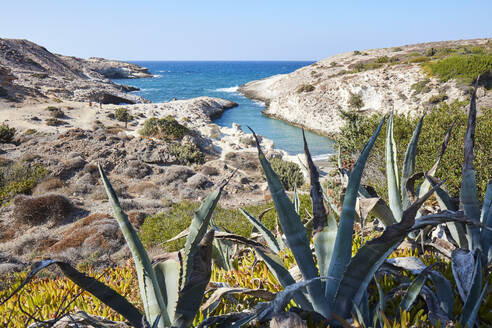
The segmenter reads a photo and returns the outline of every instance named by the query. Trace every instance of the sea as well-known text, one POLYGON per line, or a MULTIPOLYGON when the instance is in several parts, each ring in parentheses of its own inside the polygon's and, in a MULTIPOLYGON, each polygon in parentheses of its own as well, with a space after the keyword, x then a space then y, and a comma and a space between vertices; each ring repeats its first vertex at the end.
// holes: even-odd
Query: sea
MULTIPOLYGON (((292 155, 303 152, 302 132, 300 128, 288 124, 282 121, 264 116, 261 111, 265 109, 265 103, 248 99, 238 92, 238 87, 245 83, 278 74, 290 73, 302 67, 314 63, 302 61, 162 61, 131 61, 134 63, 148 68, 154 77, 149 78, 126 80, 113 80, 118 83, 137 87, 141 90, 134 93, 154 102, 165 102, 175 99, 185 99, 202 96, 218 97, 230 100, 238 103, 238 107, 226 110, 222 116, 213 121, 220 126, 231 127, 233 122, 239 124, 244 131, 249 132, 247 126, 251 127, 256 133, 274 141, 276 148, 284 150, 292 155)), ((330 138, 306 131, 306 137, 312 155, 319 159, 325 158, 333 153, 333 142, 330 138)))

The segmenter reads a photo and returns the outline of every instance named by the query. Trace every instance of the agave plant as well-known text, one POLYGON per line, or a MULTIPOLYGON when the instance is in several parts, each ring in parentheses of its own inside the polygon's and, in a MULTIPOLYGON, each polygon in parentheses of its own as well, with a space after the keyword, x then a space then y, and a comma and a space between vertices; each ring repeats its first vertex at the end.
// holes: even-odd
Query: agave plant
POLYGON ((195 214, 190 226, 180 263, 174 260, 169 260, 152 265, 151 261, 142 243, 123 210, 113 189, 101 166, 99 165, 100 174, 116 218, 134 259, 138 280, 141 298, 145 313, 143 314, 122 296, 102 283, 78 271, 67 263, 54 260, 46 260, 33 264, 27 278, 2 304, 20 290, 41 270, 53 264, 57 265, 66 276, 83 289, 89 292, 123 316, 135 327, 150 327, 148 323, 152 323, 152 327, 190 327, 198 311, 211 275, 212 248, 214 237, 214 230, 208 230, 212 213, 217 204, 223 189, 227 181, 209 195, 195 214))
MULTIPOLYGON (((305 310, 319 312, 330 324, 351 316, 354 308, 361 309, 367 308, 367 287, 378 269, 410 232, 429 226, 434 226, 447 221, 463 223, 475 227, 481 224, 459 212, 445 211, 430 215, 418 217, 418 210, 429 196, 441 187, 442 182, 435 184, 419 198, 414 197, 413 187, 416 177, 413 171, 418 138, 422 124, 421 119, 408 146, 401 182, 405 185, 405 193, 400 192, 399 184, 395 183, 396 169, 391 169, 391 182, 393 193, 391 211, 394 220, 388 220, 386 228, 381 236, 365 243, 352 258, 351 253, 353 226, 356 215, 356 205, 359 194, 365 192, 360 183, 363 170, 371 149, 385 121, 383 119, 361 153, 349 177, 338 225, 332 212, 326 212, 318 173, 310 155, 305 138, 304 143, 306 158, 310 173, 313 214, 312 226, 315 258, 310 249, 310 238, 296 210, 295 204, 287 196, 278 177, 271 167, 261 149, 258 138, 256 138, 260 162, 265 173, 287 246, 291 249, 304 280, 310 283, 305 285, 307 293, 297 290, 292 290, 292 297, 299 307, 305 310), (393 191, 398 190, 398 195, 393 191)), ((255 247, 256 251, 286 289, 295 284, 294 279, 277 255, 280 247, 278 239, 255 218, 250 215, 243 213, 262 234, 268 245, 255 247)), ((390 163, 394 163, 394 145, 392 141, 392 116, 390 116, 389 129, 390 163)), ((412 304, 410 297, 404 304, 412 304)), ((490 226, 482 231, 490 231, 490 226)))

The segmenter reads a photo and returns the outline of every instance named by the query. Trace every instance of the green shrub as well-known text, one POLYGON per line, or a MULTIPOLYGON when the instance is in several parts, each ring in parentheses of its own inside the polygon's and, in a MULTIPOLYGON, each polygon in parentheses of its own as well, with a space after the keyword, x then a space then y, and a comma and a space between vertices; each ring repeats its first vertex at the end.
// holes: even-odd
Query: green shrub
POLYGON ((54 107, 50 107, 48 107, 53 109, 51 111, 50 109, 50 114, 51 118, 61 118, 65 117, 65 114, 62 109, 54 107))
POLYGON ((49 118, 45 120, 45 123, 49 126, 58 126, 64 124, 64 122, 56 118, 49 118))
POLYGON ((298 165, 292 162, 283 160, 279 158, 273 158, 270 162, 273 170, 278 174, 283 185, 286 190, 293 190, 295 186, 298 188, 304 184, 304 177, 298 165))
MULTIPOLYGON (((453 195, 458 195, 461 182, 463 155, 463 143, 467 119, 466 113, 462 108, 469 103, 456 101, 451 104, 444 103, 439 107, 430 109, 425 118, 420 138, 416 161, 415 172, 424 172, 430 169, 436 160, 446 131, 453 121, 457 119, 448 147, 436 173, 437 178, 447 179, 446 185, 453 195)), ((356 155, 361 150, 371 134, 379 123, 381 115, 364 116, 354 112, 344 112, 345 123, 336 142, 340 146, 344 163, 351 163, 356 155)), ((475 165, 479 195, 483 197, 488 179, 492 170, 492 139, 489 134, 492 129, 492 108, 483 110, 477 121, 475 148, 475 165)), ((386 129, 383 128, 370 157, 365 178, 368 183, 374 186, 380 195, 387 195, 386 188, 386 182, 383 175, 385 171, 385 139, 386 129)), ((419 118, 411 118, 400 115, 395 115, 394 139, 397 144, 399 167, 401 167, 407 145, 419 118)))
POLYGON ((425 56, 418 56, 420 57, 416 57, 409 60, 409 63, 421 63, 430 61, 430 58, 425 56))
POLYGON ((360 51, 356 50, 353 52, 353 55, 359 55, 362 53, 360 51))
POLYGON ((422 94, 423 94, 427 93, 431 91, 431 89, 428 85, 428 84, 430 81, 430 79, 424 79, 424 80, 417 82, 411 85, 411 90, 415 91, 414 92, 413 95, 422 94))
POLYGON ((305 85, 301 85, 297 90, 297 93, 308 92, 310 92, 314 90, 316 88, 310 84, 303 84, 305 85))
POLYGON ((364 103, 362 99, 362 95, 360 94, 355 94, 351 92, 348 100, 348 104, 349 108, 356 109, 361 109, 364 105, 364 103))
POLYGON ((133 116, 130 114, 126 108, 122 107, 123 108, 117 108, 114 113, 114 117, 119 121, 122 122, 129 122, 133 120, 133 116))
MULTIPOLYGON (((181 202, 172 204, 166 212, 147 217, 140 229, 140 237, 146 247, 151 247, 159 244, 175 236, 183 230, 188 228, 195 211, 197 210, 200 204, 196 202, 182 201, 181 202)), ((222 208, 219 203, 213 213, 213 219, 218 227, 224 228, 231 232, 245 237, 249 237, 252 231, 252 226, 244 217, 237 208, 222 208)), ((275 231, 276 223, 276 215, 275 207, 262 217, 261 221, 270 231, 275 231)), ((265 210, 274 206, 272 201, 265 204, 244 206, 242 208, 256 217, 265 210)), ((310 196, 300 194, 300 209, 301 217, 305 218, 306 212, 312 213, 310 196)), ((161 245, 169 252, 181 249, 184 245, 185 240, 183 239, 161 245)))
MULTIPOLYGON (((433 62, 426 64, 426 67, 431 74, 435 76, 438 76, 441 81, 445 82, 451 79, 456 79, 466 84, 472 84, 475 79, 480 75, 492 71, 492 54, 474 54, 470 55, 455 55, 433 62)), ((492 85, 492 82, 486 85, 489 89, 492 85)))
POLYGON ((29 194, 39 181, 46 176, 49 172, 47 169, 39 165, 29 165, 24 162, 17 162, 0 164, 0 203, 2 204, 14 196, 20 194, 29 194))
POLYGON ((144 127, 138 132, 143 136, 154 137, 166 140, 179 140, 190 133, 190 130, 176 121, 172 116, 168 116, 160 119, 154 117, 149 119, 144 122, 144 127))
POLYGON ((400 47, 396 47, 391 50, 394 52, 398 52, 402 51, 402 48, 400 47))
POLYGON ((444 93, 439 93, 441 94, 431 96, 429 99, 429 103, 432 104, 437 104, 442 102, 447 99, 448 99, 448 96, 444 93))
POLYGON ((28 136, 37 133, 37 130, 35 129, 29 128, 31 129, 28 129, 24 131, 24 135, 28 136))
POLYGON ((388 63, 389 61, 388 55, 387 57, 386 55, 384 56, 378 57, 375 62, 378 63, 388 63))
POLYGON ((204 155, 201 151, 196 145, 188 143, 186 144, 182 144, 174 143, 169 146, 172 154, 176 156, 178 160, 184 164, 193 164, 195 163, 200 164, 204 163, 205 159, 204 155))
POLYGON ((15 135, 16 129, 12 127, 12 128, 7 124, 6 123, 2 123, 0 126, 0 143, 10 143, 15 135))

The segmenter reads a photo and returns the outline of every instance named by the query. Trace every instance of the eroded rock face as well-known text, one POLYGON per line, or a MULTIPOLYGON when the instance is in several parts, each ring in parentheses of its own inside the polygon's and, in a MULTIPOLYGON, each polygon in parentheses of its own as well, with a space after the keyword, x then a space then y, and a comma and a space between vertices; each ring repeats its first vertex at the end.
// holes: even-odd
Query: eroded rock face
MULTIPOLYGON (((358 111, 368 114, 378 112, 387 113, 394 109, 396 112, 414 115, 420 114, 425 108, 434 105, 430 103, 432 97, 441 94, 446 94, 448 102, 465 99, 470 89, 459 85, 456 81, 441 82, 436 78, 429 79, 426 92, 416 93, 412 86, 428 78, 419 63, 412 63, 408 61, 387 63, 376 69, 371 69, 353 73, 358 65, 375 61, 384 56, 391 58, 404 57, 416 52, 423 54, 428 49, 435 48, 478 45, 487 43, 489 39, 468 40, 430 43, 403 46, 396 53, 393 48, 367 50, 357 53, 343 53, 327 58, 289 74, 273 76, 262 80, 250 82, 240 87, 239 91, 250 98, 260 100, 266 103, 267 107, 264 114, 328 135, 336 135, 344 123, 339 110, 349 110, 351 95, 358 95, 363 102, 358 111)), ((492 98, 490 94, 481 98, 482 104, 491 103, 492 98)))
POLYGON ((51 97, 62 99, 87 102, 92 99, 95 103, 100 100, 105 104, 117 104, 126 103, 130 104, 148 102, 148 101, 138 96, 126 93, 135 89, 110 82, 109 78, 129 78, 150 77, 151 75, 146 68, 133 64, 99 58, 84 59, 53 54, 43 47, 26 40, 8 39, 0 39, 0 84, 9 84, 9 99, 13 100, 22 101, 28 98, 51 97), (10 70, 9 77, 4 72, 6 67, 10 70))

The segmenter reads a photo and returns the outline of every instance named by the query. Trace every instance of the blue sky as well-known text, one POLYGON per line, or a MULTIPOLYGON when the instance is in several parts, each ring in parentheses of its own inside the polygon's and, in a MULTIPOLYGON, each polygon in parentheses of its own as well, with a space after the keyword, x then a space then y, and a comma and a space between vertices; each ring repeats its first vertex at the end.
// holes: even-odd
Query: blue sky
POLYGON ((114 1, 104 0, 51 0, 5 1, 1 3, 0 38, 25 38, 44 46, 53 52, 82 57, 95 56, 127 60, 317 60, 340 52, 392 46, 431 41, 492 37, 492 1, 431 1, 328 1, 253 0, 203 1, 177 0, 173 1, 127 0, 114 1))

